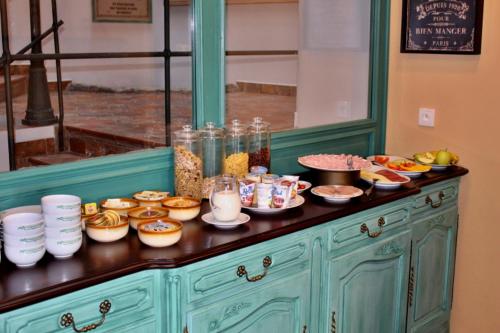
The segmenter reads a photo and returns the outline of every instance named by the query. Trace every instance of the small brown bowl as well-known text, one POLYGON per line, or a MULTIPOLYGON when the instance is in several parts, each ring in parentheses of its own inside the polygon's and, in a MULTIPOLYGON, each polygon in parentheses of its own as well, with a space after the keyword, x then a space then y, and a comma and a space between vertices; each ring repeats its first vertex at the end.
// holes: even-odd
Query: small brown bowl
POLYGON ((169 196, 169 192, 155 190, 151 190, 149 191, 144 191, 138 192, 133 194, 133 198, 139 202, 139 206, 144 207, 161 207, 162 205, 162 201, 169 196), (154 199, 154 194, 158 195, 159 197, 158 199, 154 199))
POLYGON ((91 223, 86 223, 86 232, 89 237, 99 242, 112 242, 120 239, 126 236, 129 229, 129 225, 127 217, 120 217, 120 223, 116 225, 111 226, 107 225, 102 226, 100 225, 95 225, 91 223))
POLYGON ((154 247, 164 247, 172 245, 178 242, 182 235, 183 224, 179 221, 163 217, 165 218, 152 219, 145 221, 139 223, 137 231, 139 239, 145 244, 154 247))
POLYGON ((123 198, 114 198, 112 199, 108 199, 100 201, 100 206, 102 211, 111 210, 116 211, 120 216, 127 217, 130 210, 135 208, 139 206, 139 202, 135 199, 123 198))
POLYGON ((148 206, 146 207, 139 207, 132 209, 128 212, 128 216, 131 228, 138 230, 137 229, 138 224, 145 221, 169 216, 169 211, 167 208, 159 207, 154 207, 148 206))
POLYGON ((197 199, 189 197, 170 197, 162 201, 163 206, 169 210, 169 217, 174 220, 185 221, 193 219, 200 213, 201 207, 201 201, 197 199))

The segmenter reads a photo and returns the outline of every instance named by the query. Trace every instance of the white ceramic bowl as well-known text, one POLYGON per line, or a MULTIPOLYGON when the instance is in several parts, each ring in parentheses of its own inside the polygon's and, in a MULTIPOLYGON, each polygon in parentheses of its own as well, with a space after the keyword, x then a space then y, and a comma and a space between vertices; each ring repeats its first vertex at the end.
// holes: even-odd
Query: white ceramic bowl
POLYGON ((177 221, 167 218, 161 218, 159 219, 154 219, 149 221, 141 222, 138 226, 138 230, 137 228, 139 239, 145 244, 154 247, 164 247, 172 245, 178 242, 182 235, 182 229, 183 225, 181 222, 177 221))
POLYGON ((42 209, 43 213, 47 214, 58 215, 75 215, 81 211, 81 200, 79 197, 72 195, 50 195, 42 197, 41 201, 42 209))
POLYGON ((120 239, 126 236, 128 232, 129 228, 129 223, 127 218, 121 217, 121 223, 115 226, 97 226, 90 223, 86 223, 86 232, 89 237, 94 240, 100 242, 112 242, 120 239))
POLYGON ((153 219, 157 218, 168 217, 169 213, 168 209, 162 207, 146 206, 142 206, 133 209, 128 212, 128 217, 131 227, 136 230, 139 223, 153 219))
POLYGON ((6 258, 15 264, 19 267, 29 267, 33 266, 42 258, 45 253, 45 245, 40 245, 40 246, 29 248, 7 246, 6 245, 4 249, 6 258))
POLYGON ((43 232, 44 228, 44 223, 42 215, 37 213, 15 213, 10 215, 3 218, 3 228, 4 232, 13 235, 17 235, 21 236, 26 235, 35 235, 43 232))
POLYGON ((71 257, 74 253, 78 251, 82 244, 82 234, 75 237, 61 238, 46 238, 45 243, 46 248, 48 252, 54 256, 55 258, 62 259, 71 257))
POLYGON ((80 222, 81 220, 81 215, 80 210, 79 212, 68 215, 69 214, 52 214, 46 213, 44 212, 43 216, 45 223, 46 227, 65 227, 74 225, 80 222))
POLYGON ((45 230, 45 234, 47 238, 70 238, 76 236, 81 235, 82 229, 81 223, 77 222, 76 224, 70 226, 56 227, 46 227, 45 230))
POLYGON ((195 218, 200 213, 201 205, 201 201, 193 198, 187 197, 171 197, 162 201, 163 206, 169 210, 169 214, 168 216, 172 219, 182 221, 187 221, 195 218))
POLYGON ((18 235, 11 235, 7 233, 3 233, 3 240, 5 246, 16 247, 28 248, 37 247, 44 244, 45 235, 43 232, 35 235, 20 236, 18 235))

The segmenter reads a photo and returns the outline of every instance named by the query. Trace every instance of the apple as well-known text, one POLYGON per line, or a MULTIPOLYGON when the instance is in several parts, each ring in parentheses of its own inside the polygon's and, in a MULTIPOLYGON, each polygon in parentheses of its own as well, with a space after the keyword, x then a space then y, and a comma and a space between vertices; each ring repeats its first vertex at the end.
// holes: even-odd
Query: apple
POLYGON ((452 154, 446 150, 441 150, 436 154, 436 158, 435 161, 438 165, 449 165, 452 159, 452 154))

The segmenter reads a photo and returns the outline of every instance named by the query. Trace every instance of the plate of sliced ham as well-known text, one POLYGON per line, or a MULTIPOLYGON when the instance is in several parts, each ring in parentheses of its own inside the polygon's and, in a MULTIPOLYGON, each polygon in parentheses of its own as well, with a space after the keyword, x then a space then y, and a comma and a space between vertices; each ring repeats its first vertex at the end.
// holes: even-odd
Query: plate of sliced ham
POLYGON ((318 186, 311 189, 311 193, 318 196, 323 197, 327 202, 338 203, 343 203, 347 202, 352 198, 360 196, 364 193, 362 190, 358 188, 353 186, 339 185, 321 185, 323 186, 318 186))
POLYGON ((368 169, 361 170, 361 178, 367 182, 373 184, 376 178, 375 186, 376 188, 385 189, 394 189, 398 188, 403 184, 410 182, 411 180, 408 176, 402 175, 383 167, 375 165, 368 169))
POLYGON ((318 154, 314 155, 310 155, 299 157, 298 160, 299 164, 305 167, 325 171, 358 171, 362 169, 371 167, 372 163, 365 159, 356 155, 340 154, 318 154))

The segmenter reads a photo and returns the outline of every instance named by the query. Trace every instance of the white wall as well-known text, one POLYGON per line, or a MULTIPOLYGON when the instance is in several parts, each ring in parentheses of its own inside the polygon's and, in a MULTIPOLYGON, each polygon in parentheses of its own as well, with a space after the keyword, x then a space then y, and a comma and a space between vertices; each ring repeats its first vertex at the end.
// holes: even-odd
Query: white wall
MULTIPOLYGON (((65 22, 60 35, 62 52, 160 51, 163 47, 163 0, 153 0, 153 24, 131 23, 102 23, 92 22, 91 0, 58 0, 59 17, 65 22)), ((226 44, 228 50, 275 49, 289 49, 296 50, 298 46, 298 4, 270 4, 268 5, 233 5, 227 7, 227 35, 226 44)), ((163 89, 163 60, 151 59, 142 59, 63 60, 63 77, 77 83, 123 89, 135 88, 144 89, 163 89)), ((276 57, 228 57, 227 74, 227 83, 233 83, 239 80, 277 83, 284 84, 296 84, 297 64, 297 56, 280 56, 276 57)), ((17 51, 30 41, 28 0, 9 0, 10 31, 12 52, 17 51)), ((179 51, 191 50, 189 7, 171 7, 171 49, 179 51)), ((188 58, 172 59, 171 74, 172 89, 191 89, 191 64, 188 58)), ((42 30, 46 29, 52 24, 50 0, 41 0, 42 18, 42 30)), ((43 42, 43 52, 53 52, 53 40, 50 36, 43 42)), ((46 61, 50 81, 55 79, 54 61, 46 61)))
MULTIPOLYGON (((227 6, 226 50, 297 50, 299 39, 299 13, 297 4, 262 4, 260 5, 237 5, 227 6)), ((238 81, 247 81, 283 84, 297 84, 298 57, 293 56, 271 56, 261 57, 234 56, 227 58, 226 77, 226 83, 234 83, 238 81)))

